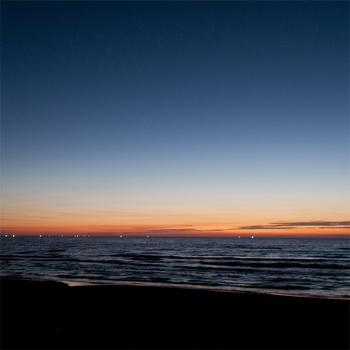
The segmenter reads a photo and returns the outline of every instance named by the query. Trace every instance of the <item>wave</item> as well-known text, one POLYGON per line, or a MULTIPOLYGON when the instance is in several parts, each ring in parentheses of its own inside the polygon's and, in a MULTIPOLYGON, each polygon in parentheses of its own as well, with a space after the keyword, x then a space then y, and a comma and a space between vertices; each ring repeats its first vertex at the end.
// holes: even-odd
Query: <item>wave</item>
POLYGON ((73 240, 73 238, 56 240, 40 240, 35 238, 26 240, 5 240, 1 242, 1 274, 16 276, 39 278, 52 278, 60 280, 99 283, 121 282, 154 283, 207 286, 221 289, 264 290, 273 293, 290 293, 301 295, 313 294, 324 296, 337 296, 349 293, 350 272, 349 247, 348 241, 327 241, 326 245, 320 240, 309 241, 301 240, 255 240, 245 243, 224 239, 214 239, 209 241, 205 239, 181 240, 153 239, 113 240, 99 237, 98 245, 96 240, 73 240))
POLYGON ((285 290, 308 290, 309 288, 309 287, 298 285, 290 285, 286 284, 288 285, 263 285, 253 286, 249 286, 250 288, 265 289, 285 290))
POLYGON ((286 259, 278 258, 256 258, 234 257, 192 256, 187 257, 179 255, 167 256, 163 255, 141 254, 114 254, 104 258, 94 258, 90 259, 61 256, 25 255, 11 254, 13 255, 1 255, 1 261, 29 259, 36 261, 54 262, 55 261, 84 263, 105 264, 113 264, 143 266, 155 266, 159 265, 170 266, 178 268, 184 268, 211 269, 244 267, 256 269, 266 268, 283 269, 295 268, 304 269, 320 269, 343 270, 350 269, 349 259, 336 259, 340 263, 335 263, 333 259, 309 258, 290 258, 286 259), (180 266, 176 262, 183 262, 180 266), (110 257, 116 257, 111 260, 110 257))
POLYGON ((328 269, 349 269, 349 266, 339 264, 329 263, 330 264, 324 263, 314 263, 292 262, 287 262, 289 261, 281 262, 282 261, 276 262, 242 262, 238 261, 230 262, 217 262, 214 264, 211 262, 202 261, 201 264, 208 264, 212 266, 216 265, 220 265, 233 267, 238 266, 247 266, 257 268, 305 268, 328 269))

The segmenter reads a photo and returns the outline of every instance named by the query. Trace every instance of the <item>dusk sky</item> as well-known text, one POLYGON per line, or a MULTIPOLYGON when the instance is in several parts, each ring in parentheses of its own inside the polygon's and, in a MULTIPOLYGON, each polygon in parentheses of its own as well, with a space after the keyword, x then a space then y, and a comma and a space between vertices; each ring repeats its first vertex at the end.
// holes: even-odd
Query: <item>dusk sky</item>
POLYGON ((2 234, 65 234, 86 233, 97 234, 218 235, 349 234, 349 1, 280 1, 146 2, 91 1, 63 2, 1 1, 1 74, 2 88, 1 135, 1 184, 2 234))

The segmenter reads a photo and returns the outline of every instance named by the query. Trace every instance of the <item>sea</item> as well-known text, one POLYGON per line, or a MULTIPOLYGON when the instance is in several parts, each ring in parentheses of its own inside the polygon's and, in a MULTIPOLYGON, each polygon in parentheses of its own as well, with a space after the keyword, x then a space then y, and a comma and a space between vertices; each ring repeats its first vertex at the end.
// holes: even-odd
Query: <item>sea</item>
POLYGON ((86 236, 64 237, 59 236, 21 237, 1 237, 1 276, 5 277, 61 281, 70 285, 109 284, 153 285, 170 287, 197 288, 225 291, 320 297, 321 298, 350 298, 350 243, 349 239, 329 238, 246 238, 231 237, 221 238, 207 237, 90 237, 86 236))

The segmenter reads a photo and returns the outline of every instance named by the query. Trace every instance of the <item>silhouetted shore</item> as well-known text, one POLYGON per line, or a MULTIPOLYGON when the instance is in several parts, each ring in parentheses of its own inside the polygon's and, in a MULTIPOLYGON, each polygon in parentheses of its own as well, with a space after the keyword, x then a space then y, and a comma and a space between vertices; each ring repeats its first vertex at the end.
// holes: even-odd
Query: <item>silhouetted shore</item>
POLYGON ((62 283, 43 281, 1 279, 1 349, 18 348, 65 348, 69 349, 110 348, 213 348, 260 349, 311 348, 324 349, 349 348, 349 322, 350 300, 323 299, 222 292, 194 289, 159 287, 106 285, 69 287, 62 283))

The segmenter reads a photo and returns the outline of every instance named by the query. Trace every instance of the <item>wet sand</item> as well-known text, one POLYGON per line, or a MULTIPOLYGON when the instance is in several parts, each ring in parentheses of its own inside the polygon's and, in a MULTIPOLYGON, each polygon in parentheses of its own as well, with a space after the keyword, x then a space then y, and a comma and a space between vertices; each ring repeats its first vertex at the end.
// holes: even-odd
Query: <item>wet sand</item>
POLYGON ((278 296, 256 294, 218 292, 205 290, 177 288, 109 285, 69 287, 65 284, 57 282, 1 279, 1 349, 52 348, 65 349, 121 349, 190 348, 269 349, 332 349, 349 349, 349 322, 350 300, 340 300, 278 296))

